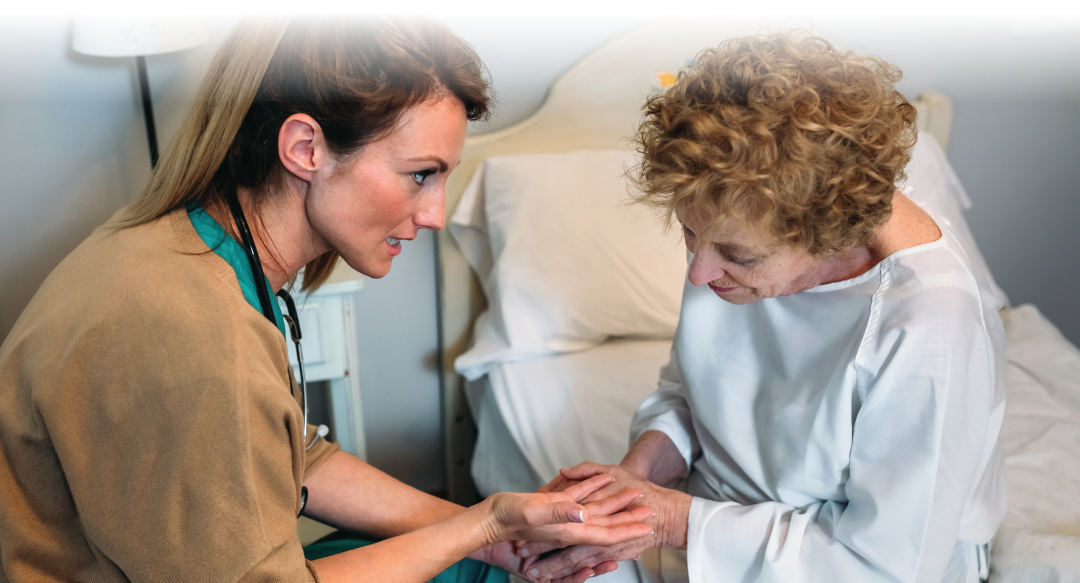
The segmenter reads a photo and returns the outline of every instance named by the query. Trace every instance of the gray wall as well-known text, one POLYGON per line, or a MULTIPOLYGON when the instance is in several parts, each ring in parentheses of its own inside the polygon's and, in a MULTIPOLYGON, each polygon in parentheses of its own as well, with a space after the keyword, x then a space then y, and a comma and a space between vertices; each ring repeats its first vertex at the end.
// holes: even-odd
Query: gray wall
MULTIPOLYGON (((134 200, 150 176, 150 162, 134 60, 91 57, 72 52, 68 18, 20 17, 0 20, 0 176, 4 176, 0 188, 0 338, 4 338, 44 278, 72 249, 118 209, 134 200)), ((177 129, 217 43, 213 41, 201 47, 180 53, 147 57, 160 145, 164 146, 177 129)), ((211 26, 212 38, 218 40, 230 24, 223 22, 211 26)))
POLYGON ((438 491, 445 488, 445 457, 442 445, 441 399, 436 359, 436 320, 434 235, 429 231, 420 231, 414 241, 402 241, 403 252, 394 260, 391 272, 380 280, 365 280, 365 289, 357 296, 356 314, 364 420, 369 462, 406 483, 427 491, 438 491))
MULTIPOLYGON (((1045 311, 1074 342, 1080 342, 1078 312, 1068 300, 1079 286, 1075 254, 1080 248, 1080 206, 1076 200, 1080 166, 1075 147, 1080 123, 1080 35, 1074 33, 1038 38, 1016 36, 1006 24, 980 25, 961 30, 954 27, 818 27, 839 46, 871 47, 905 68, 904 90, 911 94, 932 88, 955 97, 955 124, 949 154, 975 205, 968 218, 994 274, 1015 303, 1032 302, 1045 311), (1032 58, 1044 54, 1056 55, 1054 59, 1032 58)), ((83 57, 71 53, 67 19, 6 19, 0 22, 0 254, 0 340, 4 337, 47 273, 95 227, 136 195, 148 176, 148 157, 131 60, 83 57)), ((371 462, 409 483, 434 492, 444 487, 438 384, 432 365, 435 342, 433 253, 430 232, 408 243, 387 278, 369 281, 356 300, 365 418, 371 462)), ((549 83, 590 50, 648 16, 585 19, 555 18, 478 19, 458 16, 445 21, 476 46, 491 71, 501 103, 494 121, 472 128, 474 135, 512 125, 539 107, 549 83)), ((211 42, 195 50, 147 58, 162 145, 174 134, 209 59, 230 22, 211 22, 211 42)))

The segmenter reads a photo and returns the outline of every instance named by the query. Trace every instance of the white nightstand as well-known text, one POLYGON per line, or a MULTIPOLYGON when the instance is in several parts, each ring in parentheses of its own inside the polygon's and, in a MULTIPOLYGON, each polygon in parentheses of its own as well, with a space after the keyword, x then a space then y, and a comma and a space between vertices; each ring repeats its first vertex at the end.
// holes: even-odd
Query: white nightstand
MULTIPOLYGON (((311 295, 298 292, 294 295, 301 330, 307 382, 329 381, 333 428, 338 442, 342 449, 361 459, 366 459, 366 442, 364 433, 353 295, 364 288, 363 276, 340 261, 328 282, 311 295)), ((288 341, 289 353, 295 376, 300 379, 294 344, 288 341)))

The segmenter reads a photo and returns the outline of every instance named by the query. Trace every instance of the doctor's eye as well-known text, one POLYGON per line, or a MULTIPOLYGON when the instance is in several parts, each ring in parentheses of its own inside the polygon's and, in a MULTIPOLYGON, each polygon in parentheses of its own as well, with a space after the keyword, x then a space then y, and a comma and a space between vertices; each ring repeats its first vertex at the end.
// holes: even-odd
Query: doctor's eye
POLYGON ((427 177, 437 173, 437 169, 428 169, 424 170, 410 173, 410 175, 417 184, 423 184, 427 177))

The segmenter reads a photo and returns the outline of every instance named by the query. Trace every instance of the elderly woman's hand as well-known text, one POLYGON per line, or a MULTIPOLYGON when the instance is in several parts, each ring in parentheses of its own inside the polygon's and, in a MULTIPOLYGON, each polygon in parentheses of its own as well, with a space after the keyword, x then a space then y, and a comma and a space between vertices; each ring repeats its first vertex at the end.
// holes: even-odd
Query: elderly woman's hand
MULTIPOLYGON (((615 480, 583 500, 587 504, 593 499, 608 496, 623 488, 631 488, 641 492, 641 498, 635 502, 635 509, 645 505, 655 510, 655 514, 644 522, 653 526, 653 533, 641 537, 607 546, 595 545, 579 545, 566 548, 557 553, 537 560, 527 567, 526 574, 532 581, 578 581, 582 570, 592 569, 597 574, 614 570, 614 562, 636 558, 643 550, 655 546, 685 549, 691 496, 677 490, 660 487, 619 465, 604 465, 585 462, 572 468, 561 471, 559 476, 540 491, 547 492, 574 488, 597 475, 612 475, 615 480)), ((518 555, 523 558, 535 557, 560 547, 553 544, 533 541, 518 543, 518 555)))
POLYGON ((630 509, 612 514, 634 502, 641 495, 637 491, 619 487, 612 490, 613 477, 595 472, 588 478, 557 492, 528 494, 510 493, 495 494, 480 504, 486 505, 486 518, 481 525, 490 544, 508 540, 527 540, 549 543, 555 548, 578 544, 595 545, 613 545, 647 535, 653 529, 642 522, 654 514, 651 508, 636 504, 630 509))

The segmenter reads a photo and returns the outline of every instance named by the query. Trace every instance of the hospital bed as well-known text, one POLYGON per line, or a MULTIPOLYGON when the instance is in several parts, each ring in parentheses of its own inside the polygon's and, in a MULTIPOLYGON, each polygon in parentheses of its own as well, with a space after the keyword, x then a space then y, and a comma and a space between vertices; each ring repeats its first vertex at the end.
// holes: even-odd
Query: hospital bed
MULTIPOLYGON (((467 503, 496 491, 533 491, 563 468, 584 460, 616 464, 628 448, 629 421, 639 402, 656 388, 659 369, 668 359, 686 264, 678 232, 665 232, 645 210, 624 205, 627 185, 619 172, 634 160, 626 151, 645 97, 662 89, 663 72, 675 73, 698 51, 729 37, 755 32, 761 27, 734 22, 721 25, 641 28, 600 47, 553 83, 539 112, 511 128, 468 139, 461 164, 447 188, 448 228, 439 234, 441 333, 445 366, 444 405, 450 498, 467 503)), ((993 543, 992 582, 1080 581, 1080 353, 1031 305, 1002 309, 1007 336, 1007 410, 1002 433, 1008 480, 1009 510, 993 543)), ((963 238, 971 236, 961 212, 972 204, 946 159, 952 107, 946 96, 926 93, 916 101, 920 138, 906 188, 963 238)), ((647 566, 631 563, 608 577, 609 581, 651 581, 647 566)))

